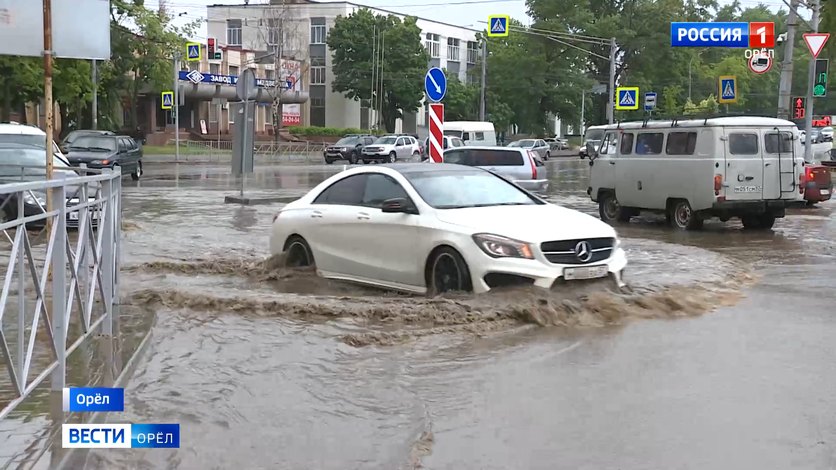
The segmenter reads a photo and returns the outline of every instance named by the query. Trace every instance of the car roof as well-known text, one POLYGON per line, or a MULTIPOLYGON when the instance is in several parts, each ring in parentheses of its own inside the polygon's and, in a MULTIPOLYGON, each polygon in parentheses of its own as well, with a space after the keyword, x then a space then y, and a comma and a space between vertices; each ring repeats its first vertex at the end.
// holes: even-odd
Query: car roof
POLYGON ((485 146, 466 146, 464 147, 458 147, 454 149, 445 149, 448 150, 458 150, 462 149, 467 150, 497 150, 518 152, 527 151, 521 147, 485 146))
POLYGON ((23 124, 2 123, 0 126, 0 134, 34 135, 44 135, 45 137, 45 132, 39 128, 34 126, 23 124))

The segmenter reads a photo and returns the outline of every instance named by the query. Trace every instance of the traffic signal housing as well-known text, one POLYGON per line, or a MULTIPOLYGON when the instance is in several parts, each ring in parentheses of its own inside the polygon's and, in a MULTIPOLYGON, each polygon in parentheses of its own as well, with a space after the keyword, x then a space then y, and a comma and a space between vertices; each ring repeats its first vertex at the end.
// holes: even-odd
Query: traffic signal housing
POLYGON ((825 97, 827 92, 827 79, 829 64, 829 59, 817 59, 815 69, 815 83, 813 91, 813 97, 825 97))
POLYGON ((804 119, 806 115, 806 98, 800 97, 792 97, 793 117, 795 119, 804 119))

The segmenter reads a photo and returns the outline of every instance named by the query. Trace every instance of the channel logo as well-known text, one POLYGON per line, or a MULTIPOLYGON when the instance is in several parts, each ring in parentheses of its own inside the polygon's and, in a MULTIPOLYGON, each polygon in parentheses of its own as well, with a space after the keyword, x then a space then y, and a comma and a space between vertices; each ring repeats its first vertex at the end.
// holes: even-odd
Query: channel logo
POLYGON ((62 424, 62 448, 180 448, 180 433, 179 424, 62 424))
POLYGON ((775 35, 774 22, 711 22, 707 23, 689 22, 671 22, 671 47, 722 47, 731 48, 770 49, 775 47, 775 35))

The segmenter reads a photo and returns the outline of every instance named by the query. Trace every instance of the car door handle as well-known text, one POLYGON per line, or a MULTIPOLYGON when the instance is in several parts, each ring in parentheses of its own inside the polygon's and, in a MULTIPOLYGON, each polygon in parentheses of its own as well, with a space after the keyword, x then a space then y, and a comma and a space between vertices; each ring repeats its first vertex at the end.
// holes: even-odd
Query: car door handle
POLYGON ((746 176, 745 179, 746 181, 750 181, 754 179, 754 177, 750 176, 746 176))
POLYGON ((357 219, 360 220, 366 220, 370 219, 370 215, 368 213, 364 212, 359 212, 357 215, 357 219))
POLYGON ((310 216, 312 218, 322 218, 323 214, 321 211, 313 211, 310 216))

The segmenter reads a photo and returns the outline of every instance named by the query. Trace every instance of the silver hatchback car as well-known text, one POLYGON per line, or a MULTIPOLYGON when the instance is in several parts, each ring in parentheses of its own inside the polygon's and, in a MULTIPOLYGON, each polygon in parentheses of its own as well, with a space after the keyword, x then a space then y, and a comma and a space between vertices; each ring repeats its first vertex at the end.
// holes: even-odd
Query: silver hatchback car
POLYGON ((524 189, 531 191, 545 191, 548 186, 548 181, 545 177, 545 165, 536 152, 531 149, 527 149, 520 147, 483 147, 470 146, 448 149, 443 153, 443 162, 478 167, 488 170, 512 181, 524 189))

